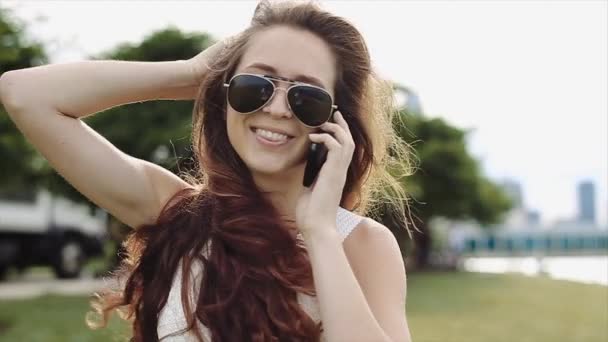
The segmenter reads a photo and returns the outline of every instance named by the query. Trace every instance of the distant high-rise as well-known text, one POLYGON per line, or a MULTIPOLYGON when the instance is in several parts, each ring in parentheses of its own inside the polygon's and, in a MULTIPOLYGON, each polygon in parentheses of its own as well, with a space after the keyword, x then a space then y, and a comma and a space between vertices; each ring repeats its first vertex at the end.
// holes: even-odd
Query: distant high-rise
POLYGON ((595 223, 595 193, 594 184, 589 181, 584 181, 578 184, 578 203, 579 215, 578 217, 579 221, 584 222, 595 223))

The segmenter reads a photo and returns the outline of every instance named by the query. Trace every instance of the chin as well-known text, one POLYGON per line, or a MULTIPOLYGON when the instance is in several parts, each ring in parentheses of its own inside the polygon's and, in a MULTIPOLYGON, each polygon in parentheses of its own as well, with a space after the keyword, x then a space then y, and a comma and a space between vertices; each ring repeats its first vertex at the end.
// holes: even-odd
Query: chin
POLYGON ((252 165, 248 167, 252 173, 256 174, 273 175, 277 175, 285 172, 286 171, 284 168, 278 167, 272 167, 256 165, 252 165))
POLYGON ((253 163, 249 163, 248 166, 252 173, 271 175, 276 175, 288 172, 289 168, 285 165, 273 165, 269 163, 264 164, 258 161, 253 163))
POLYGON ((297 173, 300 168, 303 175, 304 162, 300 163, 290 163, 288 164, 283 162, 279 163, 275 162, 266 162, 266 163, 262 160, 257 160, 251 163, 247 163, 248 168, 252 174, 257 174, 269 176, 294 175, 292 174, 297 173))
POLYGON ((246 165, 252 172, 266 174, 279 174, 289 172, 294 172, 295 169, 301 168, 303 169, 305 162, 305 156, 303 152, 298 153, 293 149, 284 153, 274 154, 270 154, 265 151, 248 149, 250 150, 245 153, 246 159, 244 159, 246 165))

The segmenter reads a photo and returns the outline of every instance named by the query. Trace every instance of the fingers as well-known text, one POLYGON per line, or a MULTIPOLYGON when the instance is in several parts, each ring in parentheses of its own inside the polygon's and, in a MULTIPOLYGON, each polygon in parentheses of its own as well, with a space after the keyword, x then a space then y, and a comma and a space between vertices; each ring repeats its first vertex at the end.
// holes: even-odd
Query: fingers
POLYGON ((342 113, 336 112, 335 119, 336 117, 336 123, 328 122, 319 127, 325 131, 330 132, 333 134, 325 133, 312 133, 308 135, 311 141, 324 144, 329 150, 335 150, 342 149, 342 154, 352 156, 355 145, 348 126, 341 114, 342 113))
POLYGON ((325 131, 331 132, 334 136, 337 141, 344 145, 350 145, 350 144, 354 145, 351 133, 347 123, 340 112, 338 111, 333 115, 337 123, 328 122, 324 123, 320 128, 325 131))
POLYGON ((342 146, 341 145, 334 137, 327 133, 311 133, 310 132, 309 137, 312 142, 321 143, 323 143, 328 149, 329 150, 334 150, 338 149, 342 146))
POLYGON ((343 145, 345 149, 352 152, 355 146, 348 124, 344 118, 341 112, 336 111, 334 115, 335 123, 328 122, 321 126, 321 129, 332 132, 335 138, 339 143, 343 145))

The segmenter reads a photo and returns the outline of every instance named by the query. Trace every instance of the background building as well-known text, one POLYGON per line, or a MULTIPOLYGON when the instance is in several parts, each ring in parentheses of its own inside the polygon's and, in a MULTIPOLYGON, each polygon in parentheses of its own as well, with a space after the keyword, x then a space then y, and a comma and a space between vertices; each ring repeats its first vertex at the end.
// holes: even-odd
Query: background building
POLYGON ((579 213, 578 220, 582 222, 592 223, 593 225, 596 221, 595 204, 595 188, 594 184, 590 181, 584 181, 578 184, 578 207, 579 213))

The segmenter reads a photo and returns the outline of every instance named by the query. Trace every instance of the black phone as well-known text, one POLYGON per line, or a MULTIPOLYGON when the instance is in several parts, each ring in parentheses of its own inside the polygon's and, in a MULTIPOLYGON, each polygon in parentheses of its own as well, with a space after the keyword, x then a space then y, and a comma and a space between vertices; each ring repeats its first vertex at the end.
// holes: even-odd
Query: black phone
POLYGON ((313 183, 317 177, 323 165, 326 160, 328 150, 324 144, 320 143, 312 143, 310 146, 306 163, 303 181, 303 186, 310 187, 313 183))
MULTIPOLYGON (((309 187, 313 184, 319 173, 323 165, 326 160, 328 151, 326 146, 322 143, 312 143, 309 148, 305 170, 303 180, 303 186, 309 187)), ((333 112, 330 118, 330 122, 334 122, 333 119, 333 112)))

